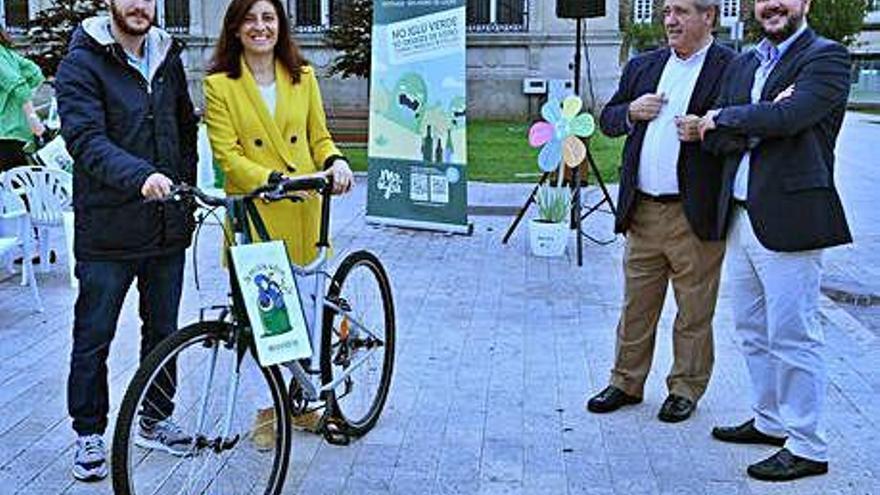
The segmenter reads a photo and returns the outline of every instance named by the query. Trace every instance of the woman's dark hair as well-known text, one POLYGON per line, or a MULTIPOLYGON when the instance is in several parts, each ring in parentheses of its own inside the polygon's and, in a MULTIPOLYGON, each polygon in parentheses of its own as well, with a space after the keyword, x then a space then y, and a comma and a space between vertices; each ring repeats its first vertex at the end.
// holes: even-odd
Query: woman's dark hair
MULTIPOLYGON (((233 79, 238 79, 241 75, 240 59, 243 51, 243 45, 237 34, 248 12, 255 3, 261 0, 233 0, 227 9, 223 23, 223 27, 208 69, 208 74, 224 73, 233 79)), ((267 0, 274 8, 278 21, 277 42, 274 49, 274 54, 277 60, 281 62, 291 76, 292 82, 297 85, 300 81, 301 69, 308 64, 290 35, 290 24, 283 6, 280 0, 267 0)))
POLYGON ((0 25, 0 45, 7 47, 12 47, 12 39, 6 31, 4 26, 0 25))

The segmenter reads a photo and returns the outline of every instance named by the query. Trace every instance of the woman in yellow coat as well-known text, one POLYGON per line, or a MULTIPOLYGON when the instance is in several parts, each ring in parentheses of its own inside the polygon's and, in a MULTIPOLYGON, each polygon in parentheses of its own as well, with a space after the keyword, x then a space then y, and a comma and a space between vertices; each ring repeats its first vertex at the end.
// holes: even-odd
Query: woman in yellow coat
MULTIPOLYGON (((279 0, 233 0, 227 10, 222 31, 205 81, 206 119, 213 154, 226 176, 225 189, 228 194, 243 194, 267 183, 271 176, 296 176, 319 173, 332 175, 335 194, 347 192, 353 184, 353 176, 348 164, 335 145, 328 131, 320 93, 314 70, 309 67, 290 37, 288 19, 279 0)), ((320 224, 321 198, 313 195, 301 203, 283 201, 256 205, 271 238, 285 240, 290 259, 304 265, 316 256, 320 224)), ((275 434, 272 408, 258 410, 252 439, 258 448, 271 448, 275 434)), ((294 424, 304 429, 314 430, 320 416, 313 413, 294 418, 294 424)))
MULTIPOLYGON (((290 37, 288 18, 279 0, 233 0, 227 9, 221 34, 205 82, 206 120, 213 153, 226 177, 225 189, 228 194, 246 193, 266 183, 271 175, 296 176, 319 173, 333 175, 334 193, 347 192, 353 183, 353 176, 348 164, 335 145, 327 128, 321 97, 314 69, 309 66, 290 37)), ((312 197, 301 203, 279 202, 257 205, 271 238, 285 240, 291 260, 302 265, 315 257, 320 223, 320 198, 312 197)))

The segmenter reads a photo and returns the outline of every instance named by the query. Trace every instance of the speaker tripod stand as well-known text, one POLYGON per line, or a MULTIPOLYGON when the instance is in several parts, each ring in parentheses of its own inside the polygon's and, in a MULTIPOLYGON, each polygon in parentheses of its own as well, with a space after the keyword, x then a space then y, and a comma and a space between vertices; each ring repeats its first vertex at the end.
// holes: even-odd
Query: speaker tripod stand
MULTIPOLYGON (((583 162, 573 169, 572 176, 568 183, 572 190, 570 227, 576 231, 576 253, 578 266, 582 266, 583 258, 583 237, 587 236, 593 241, 600 244, 606 244, 612 241, 604 242, 595 239, 582 232, 583 220, 591 214, 597 212, 602 205, 607 203, 612 214, 616 216, 616 209, 597 167, 588 146, 587 147, 586 156, 583 162), (602 200, 586 209, 586 213, 582 213, 581 192, 581 178, 582 170, 587 171, 587 177, 591 171, 602 194, 602 200)), ((528 209, 535 201, 535 197, 539 189, 550 176, 550 172, 544 172, 504 236, 502 243, 506 244, 528 209)), ((576 45, 574 65, 574 93, 580 98, 580 72, 582 37, 582 20, 579 16, 576 20, 576 45)))

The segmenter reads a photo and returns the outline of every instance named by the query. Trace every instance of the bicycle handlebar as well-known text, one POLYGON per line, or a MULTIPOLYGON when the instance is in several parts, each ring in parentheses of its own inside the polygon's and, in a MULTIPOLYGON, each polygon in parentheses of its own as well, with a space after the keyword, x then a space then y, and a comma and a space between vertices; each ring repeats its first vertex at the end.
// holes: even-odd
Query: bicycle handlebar
MULTIPOLYGON (((259 199, 269 202, 279 201, 286 199, 294 201, 298 201, 302 199, 289 193, 297 192, 316 191, 327 197, 332 189, 332 178, 319 176, 285 178, 265 184, 242 196, 237 199, 259 199)), ((209 195, 197 187, 183 183, 172 186, 169 195, 159 201, 163 202, 172 201, 181 201, 187 196, 194 197, 207 206, 213 207, 226 206, 236 198, 226 198, 209 195)))

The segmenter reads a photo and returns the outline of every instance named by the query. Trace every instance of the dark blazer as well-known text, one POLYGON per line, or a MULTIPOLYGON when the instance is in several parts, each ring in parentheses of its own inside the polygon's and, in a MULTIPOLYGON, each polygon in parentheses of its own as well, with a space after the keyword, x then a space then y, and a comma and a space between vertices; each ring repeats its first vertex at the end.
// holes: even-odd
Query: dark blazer
POLYGON ((818 36, 808 28, 789 48, 768 77, 758 104, 752 104, 750 95, 758 60, 753 52, 743 53, 732 62, 724 79, 717 108, 723 108, 715 120, 718 129, 707 134, 704 147, 713 152, 725 154, 722 189, 719 201, 719 228, 727 230, 735 173, 745 151, 751 145, 751 165, 749 170, 747 208, 755 234, 764 247, 776 251, 799 251, 826 247, 852 242, 842 206, 833 182, 835 142, 843 119, 850 86, 850 60, 848 52, 842 45, 818 36), (793 83, 796 89, 790 98, 774 103, 774 98, 793 83))
POLYGON ((63 136, 75 161, 73 172, 73 203, 75 214, 74 252, 78 260, 124 260, 166 255, 184 250, 190 243, 194 224, 191 207, 183 203, 145 203, 140 191, 145 180, 153 173, 161 172, 175 182, 195 183, 197 163, 197 120, 187 88, 186 77, 180 55, 184 45, 169 37, 161 37, 168 47, 149 88, 143 76, 128 64, 122 47, 114 42, 100 41, 93 36, 108 36, 99 27, 90 32, 80 26, 74 31, 67 56, 63 59, 57 73, 56 86, 63 136))
MULTIPOLYGON (((603 133, 612 137, 628 134, 623 151, 617 214, 615 225, 615 232, 626 232, 635 202, 640 156, 648 122, 636 122, 630 129, 627 125, 627 115, 630 103, 644 94, 656 92, 664 67, 671 53, 670 48, 663 48, 638 56, 626 64, 618 89, 601 113, 600 126, 603 133)), ((678 181, 685 214, 694 233, 702 240, 719 240, 721 230, 717 228, 717 200, 721 185, 720 159, 703 149, 699 143, 682 143, 677 166, 678 181)), ((721 79, 726 67, 735 55, 733 51, 715 42, 710 48, 689 103, 688 113, 702 116, 713 106, 719 94, 721 79)))

